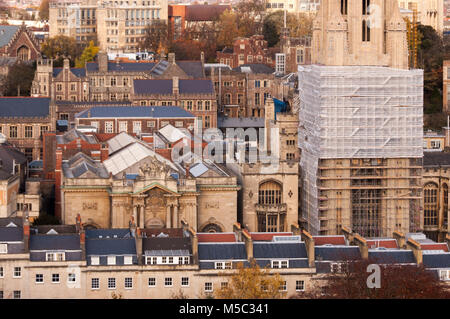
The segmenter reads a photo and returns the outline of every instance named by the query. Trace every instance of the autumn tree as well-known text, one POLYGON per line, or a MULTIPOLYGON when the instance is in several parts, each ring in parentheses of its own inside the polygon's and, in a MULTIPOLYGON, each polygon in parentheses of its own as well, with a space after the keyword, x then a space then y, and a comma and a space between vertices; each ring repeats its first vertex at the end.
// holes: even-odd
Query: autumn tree
POLYGON ((83 52, 80 57, 76 59, 75 63, 75 67, 80 68, 84 68, 87 62, 89 62, 93 61, 98 52, 99 52, 100 48, 94 45, 94 41, 90 41, 88 46, 83 50, 83 52))
POLYGON ((378 262, 374 260, 370 261, 361 260, 345 262, 341 267, 343 273, 332 273, 327 275, 313 288, 306 292, 299 293, 290 298, 334 299, 423 299, 450 298, 448 287, 444 286, 434 274, 427 270, 423 266, 409 265, 382 265, 380 276, 380 288, 369 288, 367 284, 368 277, 373 272, 367 272, 368 266, 378 262))
POLYGON ((215 291, 214 298, 225 299, 279 299, 284 297, 285 293, 280 289, 283 285, 283 280, 279 274, 271 274, 268 268, 260 268, 254 261, 249 267, 245 267, 242 263, 238 263, 237 272, 231 276, 227 286, 223 287, 215 291))
MULTIPOLYGON (((279 10, 269 14, 265 16, 263 23, 263 34, 266 40, 268 41, 269 47, 275 46, 278 42, 284 26, 284 11, 279 10)), ((286 13, 286 27, 288 28, 290 37, 297 37, 312 36, 312 25, 313 19, 309 16, 305 14, 298 14, 286 13)))
POLYGON ((181 60, 199 60, 201 53, 203 50, 203 46, 200 41, 190 40, 185 40, 181 39, 175 41, 171 44, 169 52, 175 53, 176 59, 181 60))
POLYGON ((232 46, 235 38, 239 36, 238 32, 237 19, 237 14, 231 10, 227 10, 222 13, 219 19, 218 26, 217 46, 222 48, 226 46, 232 46))
POLYGON ((262 34, 264 13, 265 14, 266 5, 264 0, 248 0, 246 1, 240 1, 237 5, 235 11, 237 14, 237 19, 238 33, 240 37, 249 37, 258 34, 262 34))
POLYGON ((34 78, 35 69, 35 65, 31 63, 25 62, 16 62, 10 69, 4 83, 2 87, 4 96, 30 96, 32 82, 34 78))
POLYGON ((49 0, 42 0, 39 9, 39 14, 40 20, 49 20, 49 0))
POLYGON ((149 50, 160 54, 163 50, 167 54, 167 49, 169 45, 168 31, 168 27, 167 23, 163 20, 156 20, 146 27, 145 33, 144 40, 139 43, 139 48, 145 50, 149 50))
MULTIPOLYGON (((63 35, 59 35, 54 37, 46 39, 41 46, 41 50, 42 54, 51 59, 57 60, 61 60, 65 57, 69 57, 74 62, 81 54, 81 48, 77 44, 75 38, 69 37, 63 35)), ((57 63, 54 64, 57 65, 57 63)))

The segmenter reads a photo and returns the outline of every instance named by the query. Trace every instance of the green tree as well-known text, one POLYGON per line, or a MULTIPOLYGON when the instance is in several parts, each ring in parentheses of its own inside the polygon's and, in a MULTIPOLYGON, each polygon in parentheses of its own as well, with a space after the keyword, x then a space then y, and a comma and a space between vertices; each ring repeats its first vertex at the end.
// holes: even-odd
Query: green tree
POLYGON ((42 0, 39 9, 39 16, 41 20, 49 20, 49 0, 42 0))
POLYGON ((215 292, 215 297, 221 299, 279 299, 284 297, 285 293, 281 289, 283 281, 279 274, 271 274, 268 268, 261 269, 254 261, 249 267, 244 267, 242 263, 238 264, 237 271, 236 273, 232 275, 226 287, 222 287, 215 292))
POLYGON ((275 46, 279 41, 280 39, 280 34, 277 28, 277 26, 276 22, 271 19, 266 19, 264 22, 263 27, 263 31, 264 39, 268 42, 268 46, 271 47, 275 46))
POLYGON ((80 68, 84 68, 87 62, 89 62, 93 61, 98 52, 99 52, 100 48, 94 45, 94 41, 90 41, 88 46, 83 50, 83 52, 80 57, 76 59, 75 63, 75 67, 80 68))
MULTIPOLYGON (((263 34, 265 38, 268 42, 270 47, 274 46, 279 42, 273 42, 277 39, 279 40, 282 30, 284 26, 284 11, 279 10, 269 14, 265 16, 263 24, 263 34)), ((286 13, 286 26, 289 31, 289 35, 292 37, 297 37, 312 36, 312 25, 313 19, 306 14, 302 14, 296 15, 297 14, 286 13)))

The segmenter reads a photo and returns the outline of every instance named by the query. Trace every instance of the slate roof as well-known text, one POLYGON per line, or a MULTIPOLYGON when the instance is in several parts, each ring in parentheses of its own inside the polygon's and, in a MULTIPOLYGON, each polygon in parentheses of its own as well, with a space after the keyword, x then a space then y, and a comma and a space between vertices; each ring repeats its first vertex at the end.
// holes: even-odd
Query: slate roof
POLYGON ((264 259, 265 258, 307 258, 306 248, 304 242, 290 243, 285 242, 283 243, 268 243, 254 242, 253 245, 254 253, 254 258, 264 259))
POLYGON ((7 144, 0 144, 0 157, 2 164, 0 170, 0 180, 4 179, 5 180, 12 176, 13 168, 13 163, 20 164, 24 164, 28 161, 25 155, 11 145, 7 144))
POLYGON ((111 106, 104 107, 94 107, 88 110, 81 112, 76 115, 76 118, 119 118, 123 117, 136 118, 196 118, 193 114, 187 111, 180 107, 174 106, 134 106, 130 107, 126 106, 121 106, 117 107, 111 106))
MULTIPOLYGON (((70 68, 70 71, 77 77, 81 78, 86 76, 86 69, 84 68, 70 68)), ((59 73, 64 69, 62 68, 54 68, 53 71, 53 77, 57 77, 59 73)))
POLYGON ((9 25, 0 25, 0 48, 5 46, 8 45, 16 33, 19 31, 20 27, 21 26, 9 25))
MULTIPOLYGON (((140 95, 149 95, 153 94, 170 95, 172 94, 173 83, 172 79, 148 79, 144 80, 138 79, 134 81, 134 93, 140 95)), ((211 80, 203 79, 179 79, 179 94, 214 94, 214 88, 213 84, 211 80)))
POLYGON ((413 252, 410 250, 402 250, 380 249, 369 249, 369 259, 370 259, 377 263, 384 264, 399 264, 416 263, 413 252))
POLYGON ((86 240, 87 239, 93 239, 97 238, 98 240, 102 235, 102 238, 130 238, 131 234, 130 235, 130 231, 127 227, 123 229, 89 229, 85 231, 86 240))
POLYGON ((450 166, 450 153, 446 152, 424 152, 423 160, 423 164, 424 168, 429 167, 450 166))
POLYGON ((235 243, 198 243, 198 252, 199 260, 246 260, 247 256, 245 246, 245 244, 241 242, 235 243))
POLYGON ((394 248, 392 249, 398 248, 397 241, 394 239, 370 239, 372 240, 367 240, 367 244, 369 248, 376 248, 380 247, 389 248, 394 248))
POLYGON ((22 241, 23 239, 23 231, 22 227, 0 227, 0 242, 7 242, 22 241))
POLYGON ((359 247, 355 246, 335 246, 331 247, 327 246, 320 246, 315 248, 315 257, 316 261, 341 261, 350 260, 361 259, 361 255, 360 252, 359 247))
POLYGON ((75 234, 71 235, 30 235, 30 241, 29 245, 30 251, 37 250, 44 250, 48 251, 55 250, 81 250, 80 243, 79 235, 75 234))
POLYGON ((245 69, 250 69, 252 73, 259 74, 271 74, 275 72, 275 70, 271 67, 267 65, 263 64, 244 64, 237 67, 232 70, 239 72, 245 72, 245 69))
POLYGON ((202 64, 201 61, 176 61, 176 64, 189 76, 193 78, 201 78, 205 76, 204 73, 204 69, 202 64))
POLYGON ((439 253, 435 254, 423 254, 423 265, 427 268, 450 268, 450 253, 439 253))
POLYGON ((35 228, 39 234, 45 234, 52 229, 56 231, 59 234, 75 234, 76 232, 76 226, 74 225, 39 225, 35 228))
POLYGON ((167 251, 172 250, 186 250, 191 251, 191 242, 189 238, 165 237, 160 238, 158 237, 152 237, 150 238, 143 238, 142 248, 144 253, 147 251, 163 250, 167 251))
POLYGON ((73 128, 66 132, 62 135, 57 135, 56 137, 58 145, 59 144, 67 144, 77 139, 80 139, 91 144, 97 144, 98 142, 94 135, 87 135, 82 132, 77 130, 73 128))
MULTIPOLYGON (((156 63, 144 62, 108 62, 108 71, 111 72, 147 72, 151 71, 154 67, 156 63)), ((86 64, 86 68, 88 72, 98 72, 99 68, 97 62, 90 62, 86 64)))
POLYGON ((22 117, 20 118, 29 117, 45 117, 49 116, 50 108, 50 98, 41 98, 19 97, 2 97, 0 100, 0 117, 22 117))
POLYGON ((22 217, 8 217, 6 218, 0 218, 0 227, 4 227, 11 223, 11 222, 20 227, 23 223, 22 217))
POLYGON ((263 118, 256 118, 258 117, 250 118, 252 117, 242 118, 243 117, 238 118, 218 117, 218 127, 221 128, 250 128, 248 127, 260 128, 264 127, 265 123, 265 119, 263 118))
POLYGON ((136 255, 136 251, 135 238, 131 237, 132 238, 117 238, 101 239, 97 238, 93 239, 86 239, 86 255, 104 256, 107 255, 136 255))

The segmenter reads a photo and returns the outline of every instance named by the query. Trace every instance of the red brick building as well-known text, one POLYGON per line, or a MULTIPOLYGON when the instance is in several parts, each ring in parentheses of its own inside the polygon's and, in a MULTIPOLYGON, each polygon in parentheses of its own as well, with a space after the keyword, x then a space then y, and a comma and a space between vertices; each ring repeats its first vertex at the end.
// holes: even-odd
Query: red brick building
POLYGON ((275 51, 268 48, 268 44, 263 35, 254 35, 249 38, 239 38, 235 40, 232 48, 226 47, 221 51, 217 51, 217 61, 223 64, 228 64, 232 69, 244 64, 255 64, 253 63, 264 64, 273 67, 275 66, 275 51))

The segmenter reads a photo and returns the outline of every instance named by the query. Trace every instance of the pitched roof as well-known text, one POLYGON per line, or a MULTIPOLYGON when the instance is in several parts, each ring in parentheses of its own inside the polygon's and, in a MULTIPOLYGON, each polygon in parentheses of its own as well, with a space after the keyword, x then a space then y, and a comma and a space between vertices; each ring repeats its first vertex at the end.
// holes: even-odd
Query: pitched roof
POLYGON ((218 127, 221 128, 248 128, 252 127, 256 128, 260 128, 264 127, 265 123, 265 119, 263 118, 251 117, 245 118, 239 117, 241 118, 238 118, 218 117, 218 127))
POLYGON ((331 246, 333 247, 325 246, 315 246, 315 257, 316 261, 339 261, 352 260, 361 259, 360 249, 356 246, 331 246))
POLYGON ((148 228, 146 229, 141 229, 141 233, 150 238, 151 237, 157 237, 157 236, 162 234, 167 235, 171 238, 176 237, 180 238, 183 237, 183 229, 181 228, 160 228, 156 229, 148 228))
POLYGON ((74 128, 73 128, 66 132, 62 135, 58 135, 56 136, 57 142, 57 144, 67 144, 77 139, 80 139, 91 144, 97 144, 98 142, 95 136, 91 135, 87 135, 80 131, 74 128))
POLYGON ((450 166, 450 153, 446 152, 424 152, 423 160, 423 164, 424 168, 429 167, 450 166))
POLYGON ((31 251, 36 250, 81 250, 80 245, 80 240, 79 235, 75 234, 71 235, 31 235, 30 240, 29 247, 31 251))
MULTIPOLYGON (((147 72, 151 71, 154 67, 156 63, 144 62, 108 62, 108 71, 111 72, 147 72)), ((86 64, 87 71, 92 72, 96 72, 99 70, 97 62, 90 62, 86 64)))
POLYGON ((236 242, 236 237, 235 233, 197 233, 198 242, 213 242, 217 243, 220 242, 236 242))
POLYGON ((421 250, 442 250, 446 252, 449 252, 448 244, 446 243, 421 243, 420 246, 421 246, 421 250))
POLYGON ((189 76, 193 78, 201 78, 205 76, 204 73, 204 69, 202 64, 201 61, 176 61, 176 64, 189 76))
MULTIPOLYGON (((144 95, 155 94, 168 95, 172 94, 173 83, 172 79, 138 79, 134 81, 134 93, 137 94, 144 95)), ((179 94, 214 94, 214 87, 212 81, 207 79, 179 79, 179 94)))
POLYGON ((190 238, 165 237, 151 237, 149 238, 143 238, 143 245, 142 243, 143 252, 147 251, 166 250, 164 251, 173 250, 186 250, 191 251, 191 243, 190 238))
POLYGON ((346 243, 345 236, 313 236, 315 246, 330 245, 346 245, 346 243))
POLYGON ((12 175, 13 169, 13 164, 26 164, 27 160, 26 156, 13 146, 8 144, 0 144, 0 158, 1 162, 0 173, 0 179, 6 179, 10 178, 13 174, 12 175))
POLYGON ((136 251, 135 238, 131 237, 132 238, 90 238, 86 238, 86 255, 94 255, 98 256, 111 255, 136 255, 136 251))
POLYGON ((294 234, 291 232, 274 233, 268 232, 251 232, 250 235, 253 241, 272 241, 273 237, 276 236, 291 236, 294 234))
POLYGON ((369 249, 369 259, 373 260, 374 262, 382 264, 399 264, 412 263, 416 263, 412 250, 387 249, 369 249))
POLYGON ((45 117, 49 116, 50 112, 50 98, 41 98, 19 97, 2 97, 0 100, 0 117, 45 117))
POLYGON ((22 227, 0 227, 0 242, 5 242, 22 241, 23 239, 23 231, 22 227))
POLYGON ((20 28, 20 26, 12 25, 0 25, 0 48, 5 46, 8 45, 20 28))
POLYGON ((199 260, 246 260, 247 256, 245 246, 245 244, 241 242, 234 243, 198 243, 198 252, 199 260))
POLYGON ((285 242, 279 243, 273 243, 253 242, 254 254, 254 258, 258 258, 262 259, 267 258, 307 258, 306 248, 304 242, 290 243, 285 242))
MULTIPOLYGON (((81 77, 85 77, 86 75, 86 69, 84 68, 70 68, 70 70, 75 76, 80 78, 81 77)), ((62 68, 54 68, 53 71, 53 76, 54 78, 64 69, 62 68)))
POLYGON ((265 64, 244 64, 233 69, 234 71, 247 73, 250 71, 251 73, 260 74, 271 74, 275 72, 275 70, 271 67, 265 64))
POLYGON ((434 254, 423 254, 423 263, 426 268, 450 268, 450 253, 438 253, 434 254))
POLYGON ((98 106, 84 111, 77 114, 75 118, 122 118, 126 117, 131 118, 196 118, 193 114, 180 107, 174 106, 134 106, 130 107, 126 106, 106 106, 102 107, 98 106))

